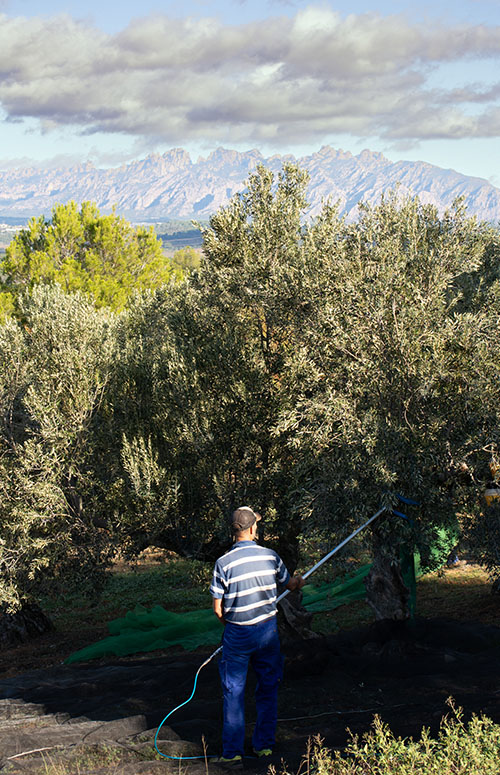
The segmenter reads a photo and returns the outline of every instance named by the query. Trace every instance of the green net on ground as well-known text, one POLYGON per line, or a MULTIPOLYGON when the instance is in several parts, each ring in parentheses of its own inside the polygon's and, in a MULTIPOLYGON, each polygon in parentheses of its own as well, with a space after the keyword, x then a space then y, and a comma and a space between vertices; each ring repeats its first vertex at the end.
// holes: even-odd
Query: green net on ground
MULTIPOLYGON (((138 604, 133 611, 129 611, 124 617, 111 621, 108 625, 110 636, 74 653, 66 660, 66 664, 108 656, 122 656, 180 645, 189 650, 205 645, 215 644, 221 640, 222 628, 211 609, 179 613, 170 612, 158 605, 149 610, 138 604)), ((327 611, 355 600, 364 599, 366 592, 363 581, 370 569, 370 565, 364 565, 356 573, 340 582, 315 587, 308 585, 303 588, 303 605, 311 612, 327 611)))
POLYGON ((111 635, 74 653, 66 660, 66 664, 108 656, 122 656, 180 645, 189 650, 194 649, 199 646, 215 643, 221 639, 222 628, 211 609, 180 613, 170 612, 158 605, 149 610, 138 604, 133 611, 129 611, 126 616, 109 622, 108 627, 111 635))

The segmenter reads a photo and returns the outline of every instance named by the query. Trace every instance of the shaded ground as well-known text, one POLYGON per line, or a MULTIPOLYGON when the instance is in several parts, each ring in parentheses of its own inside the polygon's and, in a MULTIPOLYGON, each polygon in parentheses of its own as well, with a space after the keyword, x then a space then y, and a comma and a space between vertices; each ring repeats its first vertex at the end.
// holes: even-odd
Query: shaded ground
MULTIPOLYGON (((311 736, 320 734, 329 748, 343 748, 348 738, 347 726, 355 733, 364 733, 377 712, 398 736, 419 736, 423 724, 436 730, 443 715, 450 710, 445 702, 451 695, 467 716, 482 712, 500 724, 500 684, 497 676, 500 653, 500 628, 494 625, 441 619, 419 619, 409 626, 379 623, 307 643, 287 656, 285 678, 280 691, 278 737, 274 762, 279 768, 281 759, 286 761, 289 772, 297 772, 311 736)), ((42 756, 54 763, 65 762, 66 769, 56 769, 58 773, 107 773, 114 775, 131 775, 179 770, 178 762, 154 761, 153 733, 167 712, 190 696, 197 668, 212 650, 185 652, 177 649, 138 657, 101 660, 73 666, 50 665, 51 636, 40 641, 37 668, 19 673, 5 664, 6 654, 1 657, 5 671, 0 682, 0 772, 46 772, 42 756), (37 748, 47 748, 32 755, 10 758, 37 748)), ((194 700, 171 716, 161 747, 165 753, 189 755, 202 750, 201 741, 204 736, 209 753, 219 753, 221 704, 216 661, 202 670, 194 700)), ((246 759, 245 769, 250 772, 265 771, 265 766, 253 759, 246 759)), ((203 764, 183 764, 183 772, 206 772, 203 764)), ((247 718, 250 732, 254 709, 249 697, 247 718)))
MULTIPOLYGON (((378 713, 397 734, 419 736, 423 724, 436 731, 443 714, 450 712, 446 700, 451 695, 467 714, 483 712, 500 724, 500 687, 497 677, 500 642, 499 597, 490 594, 486 573, 477 567, 461 561, 455 568, 421 578, 418 584, 418 607, 421 617, 413 629, 371 624, 371 613, 361 601, 314 618, 318 628, 332 634, 287 655, 285 676, 279 697, 278 741, 273 762, 279 771, 284 760, 290 773, 298 772, 309 738, 319 734, 328 746, 342 749, 349 738, 346 728, 361 734, 369 729, 374 713, 378 713), (468 615, 477 621, 462 622, 468 615)), ((207 775, 206 762, 155 760, 153 741, 157 726, 169 710, 190 697, 196 670, 213 649, 186 652, 176 648, 127 658, 97 660, 86 664, 65 666, 61 663, 72 652, 107 635, 106 622, 114 600, 99 614, 84 607, 68 612, 66 604, 61 606, 61 616, 55 619, 58 630, 25 646, 0 652, 0 772, 52 775, 146 775, 158 772, 175 772, 179 775, 207 775)), ((202 753, 202 735, 209 753, 220 753, 221 705, 217 665, 212 663, 202 670, 194 700, 174 714, 162 729, 160 749, 172 755, 202 753)), ((245 771, 264 774, 267 766, 249 758, 245 762, 245 771)), ((250 680, 247 718, 249 739, 253 717, 250 680)), ((208 765, 209 775, 218 775, 212 764, 208 765)), ((120 616, 125 610, 115 610, 110 616, 120 616)))

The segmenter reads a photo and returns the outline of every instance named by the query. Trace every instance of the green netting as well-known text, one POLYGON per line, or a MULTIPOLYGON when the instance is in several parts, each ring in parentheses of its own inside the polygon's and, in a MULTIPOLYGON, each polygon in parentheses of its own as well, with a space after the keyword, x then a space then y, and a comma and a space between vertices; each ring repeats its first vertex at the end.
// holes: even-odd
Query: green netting
MULTIPOLYGON (((74 653, 66 660, 66 664, 108 656, 121 656, 181 645, 187 650, 220 642, 223 628, 210 609, 179 613, 170 612, 158 605, 149 610, 139 605, 123 617, 112 621, 107 625, 111 636, 74 653)), ((368 564, 361 567, 353 574, 339 582, 318 586, 306 585, 303 590, 303 605, 310 612, 328 611, 348 603, 366 598, 364 580, 372 566, 368 564)), ((414 616, 416 605, 416 577, 421 573, 419 556, 403 551, 401 555, 401 564, 404 581, 410 592, 410 613, 414 616)), ((456 541, 456 534, 450 535, 443 530, 433 551, 434 561, 439 552, 443 564, 456 541)))
POLYGON ((306 609, 311 612, 319 612, 332 610, 340 606, 366 597, 366 590, 364 581, 372 565, 368 564, 359 568, 357 572, 345 578, 341 582, 327 583, 317 587, 308 585, 303 588, 303 604, 306 609))
POLYGON ((67 658, 66 664, 107 656, 120 656, 166 648, 175 645, 180 645, 189 650, 194 649, 199 646, 215 643, 221 639, 222 628, 211 609, 180 613, 170 612, 158 605, 149 610, 138 604, 133 611, 129 611, 126 616, 109 622, 107 627, 112 635, 74 653, 67 658))
MULTIPOLYGON (((172 613, 158 605, 149 610, 138 604, 134 611, 130 611, 123 617, 112 621, 107 625, 111 636, 74 653, 66 660, 66 664, 107 656, 122 656, 180 645, 189 651, 199 646, 218 643, 221 639, 222 627, 210 609, 179 613, 172 613)), ((303 605, 311 612, 327 611, 355 600, 364 599, 366 592, 363 581, 370 569, 370 565, 364 565, 356 573, 340 582, 315 587, 308 585, 303 588, 303 605)))

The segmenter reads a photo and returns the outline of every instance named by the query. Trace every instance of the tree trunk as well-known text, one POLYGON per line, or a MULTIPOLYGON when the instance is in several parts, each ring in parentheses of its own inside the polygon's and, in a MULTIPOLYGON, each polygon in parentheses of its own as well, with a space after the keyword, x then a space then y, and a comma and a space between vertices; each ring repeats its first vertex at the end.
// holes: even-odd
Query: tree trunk
POLYGON ((367 592, 367 602, 375 613, 376 620, 388 619, 400 621, 408 619, 410 615, 409 603, 410 599, 410 593, 403 581, 400 564, 397 558, 380 553, 376 556, 369 573, 365 580, 365 585, 367 592))
POLYGON ((280 516, 277 523, 278 527, 278 537, 277 552, 292 576, 298 564, 299 554, 299 537, 301 526, 298 520, 291 520, 287 513, 280 516))
POLYGON ((55 628, 50 620, 36 604, 32 603, 26 603, 20 610, 14 613, 5 613, 0 611, 0 646, 4 648, 11 648, 32 640, 37 637, 55 628))

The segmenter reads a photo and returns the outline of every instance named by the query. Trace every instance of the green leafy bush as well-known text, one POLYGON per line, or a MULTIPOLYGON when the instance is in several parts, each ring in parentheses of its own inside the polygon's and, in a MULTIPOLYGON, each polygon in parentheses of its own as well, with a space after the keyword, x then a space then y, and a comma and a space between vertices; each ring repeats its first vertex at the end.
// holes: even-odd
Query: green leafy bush
POLYGON ((379 717, 375 717, 371 731, 361 738, 354 736, 344 752, 331 752, 321 746, 321 741, 317 740, 309 761, 309 769, 316 775, 418 775, 489 775, 497 775, 500 752, 500 726, 485 716, 473 716, 469 724, 464 722, 461 709, 455 708, 450 700, 453 715, 443 718, 437 738, 431 738, 429 730, 424 728, 419 740, 396 737, 379 717))

